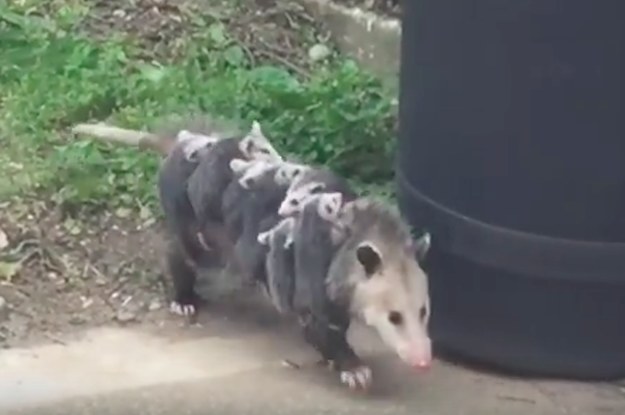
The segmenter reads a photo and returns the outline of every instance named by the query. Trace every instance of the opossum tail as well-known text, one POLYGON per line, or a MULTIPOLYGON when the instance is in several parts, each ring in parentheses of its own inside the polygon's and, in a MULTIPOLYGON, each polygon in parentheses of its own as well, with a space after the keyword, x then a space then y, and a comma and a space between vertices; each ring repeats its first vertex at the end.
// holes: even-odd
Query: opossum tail
POLYGON ((126 145, 138 147, 141 150, 149 150, 154 151, 164 156, 168 154, 172 146, 175 144, 175 140, 166 139, 152 133, 116 127, 100 123, 96 124, 78 124, 72 128, 72 133, 90 136, 106 142, 114 142, 126 145))

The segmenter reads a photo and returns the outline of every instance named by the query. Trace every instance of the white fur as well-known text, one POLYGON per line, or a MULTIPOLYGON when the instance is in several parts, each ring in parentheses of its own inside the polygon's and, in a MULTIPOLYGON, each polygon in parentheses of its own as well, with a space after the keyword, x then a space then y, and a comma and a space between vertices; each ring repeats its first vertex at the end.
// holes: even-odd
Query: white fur
POLYGON ((258 242, 262 245, 269 245, 270 242, 276 234, 281 233, 286 234, 286 239, 283 247, 288 248, 292 243, 294 238, 293 235, 295 224, 295 218, 286 218, 281 221, 271 229, 267 231, 259 233, 257 238, 258 242))
POLYGON ((191 316, 195 314, 196 312, 195 307, 192 305, 182 305, 176 302, 172 302, 170 306, 170 312, 177 315, 184 316, 191 316))
POLYGON ((186 159, 190 161, 196 156, 197 152, 203 148, 206 148, 216 143, 219 139, 219 137, 213 136, 209 136, 201 134, 193 133, 187 130, 181 130, 178 134, 176 138, 178 142, 182 143, 183 146, 182 149, 186 159))
POLYGON ((340 379, 342 383, 346 384, 352 390, 357 388, 366 389, 370 387, 372 380, 372 372, 370 368, 366 366, 361 366, 349 371, 342 371, 340 375, 340 379))
POLYGON ((278 210, 278 214, 281 216, 289 216, 300 212, 303 206, 316 194, 325 188, 325 184, 321 182, 312 182, 288 191, 278 210))
POLYGON ((234 158, 236 159, 231 160, 229 164, 230 167, 233 172, 238 175, 244 173, 253 163, 252 161, 244 160, 245 159, 240 159, 234 158))
POLYGON ((275 183, 280 186, 287 186, 294 182, 293 181, 302 176, 305 171, 311 167, 301 164, 287 162, 283 162, 277 170, 275 174, 275 183))
POLYGON ((274 169, 277 163, 263 160, 254 160, 251 164, 241 176, 239 179, 239 183, 243 188, 249 189, 251 184, 255 182, 255 181, 269 170, 274 169))
POLYGON ((264 134, 258 121, 253 121, 250 132, 240 141, 239 146, 240 150, 249 158, 259 160, 278 162, 283 161, 282 157, 273 146, 264 134))
MULTIPOLYGON (((338 221, 341 210, 343 198, 342 194, 338 192, 331 193, 323 193, 318 196, 319 204, 318 202, 317 210, 320 217, 325 220, 332 222, 338 221)), ((310 201, 315 200, 311 198, 310 201)))

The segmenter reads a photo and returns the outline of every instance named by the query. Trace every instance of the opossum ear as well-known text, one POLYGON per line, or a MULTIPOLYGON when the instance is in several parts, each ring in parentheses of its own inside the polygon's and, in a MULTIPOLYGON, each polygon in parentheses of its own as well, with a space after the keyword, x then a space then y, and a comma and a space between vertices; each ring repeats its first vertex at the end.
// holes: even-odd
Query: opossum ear
POLYGON ((431 235, 426 231, 420 238, 416 240, 414 245, 416 253, 417 260, 420 261, 424 260, 426 256, 429 251, 431 244, 431 235))
POLYGON ((378 272, 381 267, 382 263, 382 259, 380 254, 378 250, 371 244, 367 242, 364 242, 357 247, 356 251, 356 255, 359 262, 363 267, 368 277, 369 277, 378 272))
POLYGON ((257 120, 252 121, 252 125, 250 134, 255 136, 264 137, 260 124, 257 120))
POLYGON ((311 194, 315 194, 320 193, 325 190, 326 186, 324 183, 318 183, 311 187, 310 192, 311 194))
POLYGON ((230 165, 231 170, 236 174, 244 172, 251 164, 251 162, 242 159, 238 159, 234 158, 236 159, 231 160, 229 165, 230 165))

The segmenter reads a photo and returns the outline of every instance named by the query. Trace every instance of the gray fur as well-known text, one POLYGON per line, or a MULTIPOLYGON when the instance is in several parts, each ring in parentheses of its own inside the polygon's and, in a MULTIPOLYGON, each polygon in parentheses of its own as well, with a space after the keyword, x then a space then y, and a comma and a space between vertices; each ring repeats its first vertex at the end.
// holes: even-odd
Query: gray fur
POLYGON ((245 274, 251 280, 265 281, 266 275, 264 263, 267 249, 258 242, 258 234, 272 228, 281 221, 281 217, 277 214, 277 210, 286 193, 288 185, 276 185, 274 178, 278 166, 267 170, 260 176, 255 179, 252 187, 245 196, 241 214, 242 231, 235 245, 235 252, 237 260, 241 263, 245 274))
POLYGON ((325 286, 326 276, 333 258, 338 248, 336 242, 333 237, 334 223, 323 218, 319 214, 320 197, 316 197, 308 202, 303 208, 297 217, 295 225, 293 241, 294 245, 295 267, 296 280, 295 285, 294 306, 298 313, 310 313, 318 315, 323 315, 327 313, 327 296, 325 286))
POLYGON ((286 313, 292 311, 292 302, 295 284, 293 247, 286 242, 293 231, 294 222, 293 218, 282 219, 280 223, 270 230, 259 234, 258 240, 261 245, 267 245, 269 248, 265 261, 267 276, 267 286, 270 297, 275 308, 281 313, 286 313))

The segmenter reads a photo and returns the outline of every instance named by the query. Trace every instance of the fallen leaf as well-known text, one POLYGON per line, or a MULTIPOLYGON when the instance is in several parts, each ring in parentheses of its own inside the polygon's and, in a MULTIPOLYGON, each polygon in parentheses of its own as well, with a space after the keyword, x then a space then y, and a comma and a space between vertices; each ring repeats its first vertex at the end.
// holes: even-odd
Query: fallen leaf
POLYGON ((115 213, 119 218, 127 218, 132 214, 132 210, 128 208, 121 207, 116 210, 115 213))
POLYGON ((11 283, 12 278, 20 271, 21 265, 19 262, 0 262, 0 278, 1 278, 11 283))

